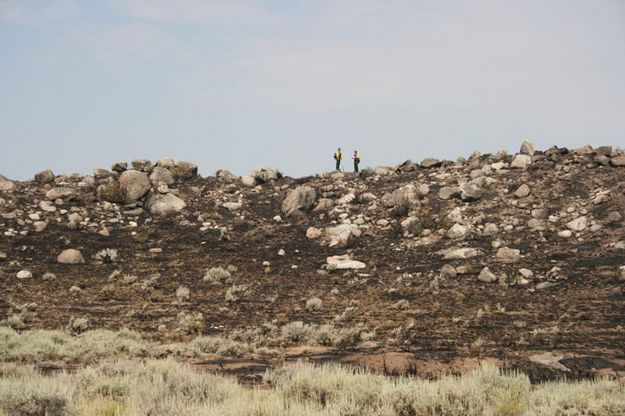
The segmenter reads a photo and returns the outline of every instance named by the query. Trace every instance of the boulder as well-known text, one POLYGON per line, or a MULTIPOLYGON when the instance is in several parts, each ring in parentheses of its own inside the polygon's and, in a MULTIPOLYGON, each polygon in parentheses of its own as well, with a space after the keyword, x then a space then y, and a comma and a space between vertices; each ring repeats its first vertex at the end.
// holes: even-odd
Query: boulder
POLYGON ((316 205, 313 210, 313 212, 317 213, 318 212, 322 212, 330 210, 334 206, 334 202, 332 199, 326 198, 321 198, 316 205))
POLYGON ((173 184, 175 180, 173 175, 170 170, 159 166, 155 166, 152 170, 149 177, 150 181, 154 184, 164 183, 168 185, 173 184))
POLYGON ((75 191, 73 189, 66 187, 58 187, 50 189, 45 196, 47 200, 53 201, 57 199, 61 199, 73 197, 75 195, 75 191))
POLYGON ((447 237, 451 239, 457 239, 464 238, 467 234, 468 230, 465 226, 455 223, 447 232, 447 237))
POLYGON ((170 158, 164 158, 159 160, 158 160, 155 165, 164 168, 171 170, 175 167, 175 163, 174 159, 170 158))
POLYGON ((615 167, 620 167, 625 166, 625 155, 618 155, 620 156, 612 157, 610 160, 610 164, 615 167))
POLYGON ((57 258, 57 263, 68 264, 84 264, 85 260, 80 251, 75 249, 66 249, 59 254, 57 258))
POLYGON ((319 238, 322 234, 322 230, 319 229, 315 227, 309 227, 306 232, 306 237, 309 239, 315 239, 319 238))
POLYGON ((256 180, 251 176, 242 176, 241 178, 241 182, 244 186, 251 187, 255 186, 256 184, 256 180))
POLYGON ((483 190, 479 187, 470 183, 465 183, 460 186, 460 196, 463 201, 474 201, 479 200, 482 196, 483 190))
POLYGON ((242 207, 242 203, 240 202, 226 202, 222 204, 222 206, 230 211, 236 211, 241 209, 242 207))
POLYGON ((39 183, 44 184, 54 182, 55 176, 51 169, 48 169, 35 174, 34 180, 39 183))
POLYGON ((445 260, 466 259, 474 257, 478 255, 478 250, 474 248, 470 248, 462 248, 446 250, 442 253, 445 260))
POLYGON ((0 175, 0 191, 6 192, 11 190, 15 187, 14 183, 2 175, 0 175))
POLYGON ((279 176, 278 172, 275 170, 266 166, 261 165, 254 169, 250 176, 251 176, 257 181, 261 183, 267 182, 271 180, 278 180, 279 176))
POLYGON ((438 194, 439 198, 443 200, 447 200, 460 194, 460 188, 456 187, 442 187, 441 189, 440 187, 438 194))
POLYGON ((443 162, 435 158, 426 158, 421 161, 420 166, 423 168, 432 168, 441 166, 443 162))
POLYGON ((31 271, 23 269, 25 270, 20 270, 16 275, 17 278, 20 279, 25 279, 32 278, 33 276, 31 271))
POLYGON ((119 163, 114 163, 111 167, 111 169, 112 171, 120 173, 126 171, 128 167, 128 164, 125 162, 117 162, 119 163))
POLYGON ((511 162, 510 167, 515 168, 525 169, 526 168, 532 163, 532 157, 528 155, 518 154, 519 155, 515 155, 511 162))
POLYGON ((490 271, 488 267, 484 267, 481 271, 478 276, 478 280, 488 283, 496 282, 498 279, 496 275, 490 271))
POLYGON ((309 211, 314 205, 317 199, 317 193, 314 188, 307 186, 298 186, 298 187, 290 191, 282 204, 282 212, 288 216, 300 215, 305 211, 309 211))
POLYGON ((342 255, 336 256, 327 257, 327 270, 337 270, 358 269, 362 269, 366 267, 365 263, 351 259, 348 255, 342 255))
POLYGON ((184 201, 178 197, 170 193, 165 194, 153 193, 148 198, 146 202, 146 208, 149 209, 152 215, 165 216, 174 213, 179 212, 187 206, 184 201))
POLYGON ((146 173, 133 170, 127 170, 120 175, 119 180, 120 189, 124 194, 126 199, 125 203, 132 203, 137 201, 145 195, 150 188, 151 184, 147 174, 146 173))
POLYGON ((148 173, 152 170, 153 165, 151 161, 146 159, 137 159, 132 161, 132 165, 134 170, 141 172, 148 173))
POLYGON ((357 225, 351 224, 342 224, 337 226, 327 228, 326 232, 330 240, 329 246, 344 246, 353 238, 361 237, 361 232, 357 225))
POLYGON ((221 169, 216 172, 216 177, 222 179, 229 181, 233 181, 239 178, 233 174, 229 171, 224 169, 221 169))
POLYGON ((533 156, 535 152, 533 144, 531 140, 524 140, 520 148, 520 152, 519 153, 523 155, 533 156))
POLYGON ((519 198, 523 198, 527 197, 530 193, 530 189, 528 185, 526 184, 522 184, 522 185, 518 187, 514 194, 515 197, 519 198))
POLYGON ((567 223, 566 225, 568 229, 574 232, 578 232, 583 231, 587 226, 588 222, 587 217, 583 216, 578 218, 577 218, 567 223))
POLYGON ((498 258, 504 261, 509 262, 514 262, 518 260, 520 256, 520 250, 506 247, 502 247, 497 251, 496 256, 498 258))
POLYGON ((187 180, 197 176, 198 167, 194 164, 189 162, 183 161, 178 161, 172 169, 172 172, 175 178, 178 179, 187 180))

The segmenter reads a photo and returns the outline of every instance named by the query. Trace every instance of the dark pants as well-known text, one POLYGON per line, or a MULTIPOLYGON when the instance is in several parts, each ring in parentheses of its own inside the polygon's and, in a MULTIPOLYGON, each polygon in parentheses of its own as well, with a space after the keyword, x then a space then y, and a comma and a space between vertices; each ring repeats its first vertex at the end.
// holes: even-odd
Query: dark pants
POLYGON ((340 165, 341 159, 336 159, 336 169, 337 171, 340 170, 340 165))
POLYGON ((354 161, 354 172, 359 172, 359 161, 355 160, 354 161))

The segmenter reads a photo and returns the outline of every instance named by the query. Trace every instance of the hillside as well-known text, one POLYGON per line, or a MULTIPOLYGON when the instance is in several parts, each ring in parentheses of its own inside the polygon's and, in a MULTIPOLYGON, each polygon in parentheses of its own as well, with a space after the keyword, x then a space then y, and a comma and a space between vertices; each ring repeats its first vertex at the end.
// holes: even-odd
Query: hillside
POLYGON ((427 375, 473 368, 479 360, 522 369, 535 380, 565 375, 576 379, 599 374, 625 378, 625 229, 623 221, 625 202, 625 154, 610 147, 536 150, 526 141, 518 154, 476 154, 453 161, 430 159, 352 173, 331 172, 305 178, 291 178, 263 166, 242 179, 222 170, 212 177, 200 177, 194 164, 169 160, 116 163, 110 170, 96 169, 90 177, 39 172, 32 181, 20 182, 0 177, 0 321, 18 330, 66 329, 77 334, 88 329, 133 329, 155 344, 184 341, 199 335, 213 335, 255 346, 254 352, 236 352, 238 358, 207 360, 204 365, 229 363, 254 373, 286 357, 347 361, 392 371, 409 371, 427 375))

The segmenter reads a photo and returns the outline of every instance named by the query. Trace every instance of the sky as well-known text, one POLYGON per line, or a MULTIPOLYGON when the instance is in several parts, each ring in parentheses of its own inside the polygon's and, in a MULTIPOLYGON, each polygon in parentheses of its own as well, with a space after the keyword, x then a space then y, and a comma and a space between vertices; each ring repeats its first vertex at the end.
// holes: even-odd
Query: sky
POLYGON ((625 139, 625 1, 621 0, 227 0, 47 0, 0 0, 0 173, 15 179, 30 179, 36 171, 50 168, 57 173, 91 173, 95 167, 109 168, 113 162, 170 157, 196 163, 204 176, 224 168, 242 176, 261 163, 279 169, 288 176, 302 176, 333 169, 332 152, 340 145, 347 157, 355 148, 361 152, 361 168, 433 157, 455 160, 472 152, 493 153, 500 149, 515 153, 524 139, 531 139, 539 150, 555 145, 573 148, 589 144, 622 146, 625 139))

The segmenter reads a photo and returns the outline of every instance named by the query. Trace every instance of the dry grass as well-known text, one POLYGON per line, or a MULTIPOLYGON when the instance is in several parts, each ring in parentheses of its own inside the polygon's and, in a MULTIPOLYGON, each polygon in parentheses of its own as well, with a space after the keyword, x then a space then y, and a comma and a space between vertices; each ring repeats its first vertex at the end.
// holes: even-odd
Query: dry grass
POLYGON ((301 363, 267 372, 264 378, 265 385, 258 388, 245 388, 230 378, 202 373, 187 365, 170 359, 143 362, 123 361, 106 362, 79 370, 73 373, 40 374, 31 367, 0 366, 0 414, 21 416, 104 415, 114 416, 157 415, 204 415, 331 416, 366 415, 389 416, 420 415, 497 415, 501 416, 576 415, 625 415, 625 387, 616 382, 606 381, 575 383, 553 383, 532 387, 526 376, 515 373, 503 373, 493 367, 482 367, 461 377, 445 377, 435 382, 408 377, 391 379, 364 370, 334 365, 315 366, 301 363))

